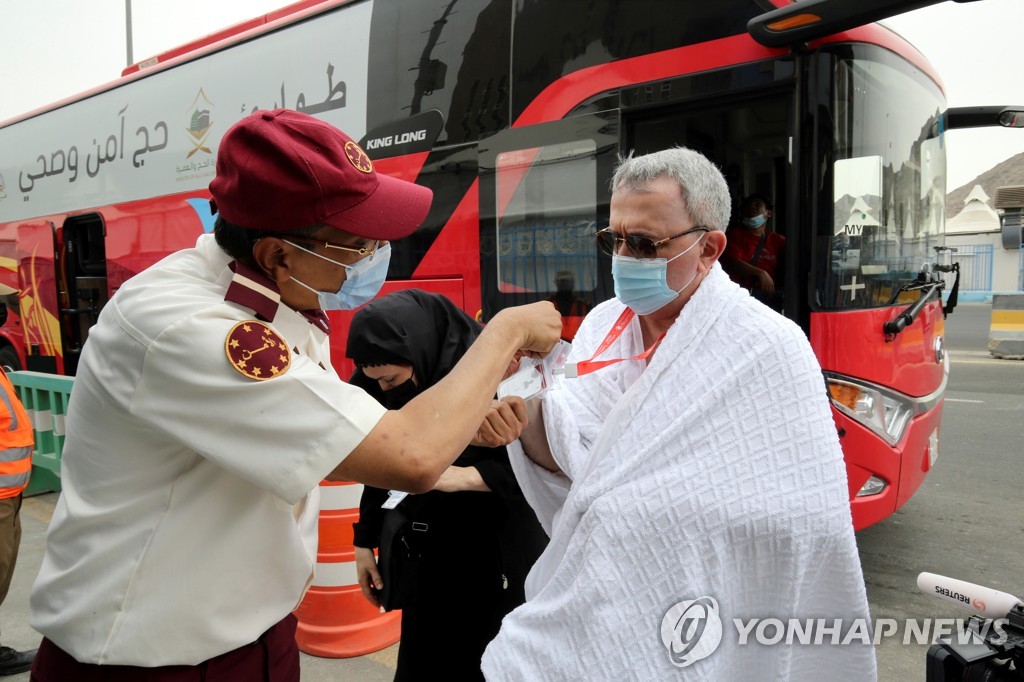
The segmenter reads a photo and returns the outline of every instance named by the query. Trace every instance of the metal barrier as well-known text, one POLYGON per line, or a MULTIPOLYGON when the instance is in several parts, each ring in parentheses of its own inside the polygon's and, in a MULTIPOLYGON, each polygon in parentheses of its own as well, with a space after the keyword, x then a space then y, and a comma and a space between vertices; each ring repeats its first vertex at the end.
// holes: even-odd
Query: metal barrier
POLYGON ((9 377, 32 422, 35 438, 32 473, 30 483, 24 493, 25 496, 60 490, 60 465, 65 433, 64 422, 74 378, 51 374, 27 371, 8 372, 9 377))
POLYGON ((1024 360, 1024 294, 995 294, 993 298, 992 315, 989 338, 989 349, 991 354, 998 358, 1024 360))
MULTIPOLYGON (((957 245, 955 253, 949 252, 943 252, 940 257, 941 264, 948 265, 954 262, 959 262, 961 267, 961 273, 960 292, 992 292, 993 266, 993 244, 975 244, 973 245, 957 245)), ((945 277, 948 291, 953 283, 954 275, 948 273, 945 277)))
POLYGON ((1022 245, 1019 250, 1019 269, 1018 286, 1018 290, 1024 291, 1024 245, 1022 245))

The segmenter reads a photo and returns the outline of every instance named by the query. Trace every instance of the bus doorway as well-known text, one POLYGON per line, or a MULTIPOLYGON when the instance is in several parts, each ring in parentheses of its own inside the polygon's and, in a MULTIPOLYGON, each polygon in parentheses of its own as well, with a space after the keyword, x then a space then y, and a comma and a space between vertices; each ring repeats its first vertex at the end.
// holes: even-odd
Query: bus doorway
POLYGON ((96 213, 70 217, 63 225, 63 249, 61 255, 62 267, 57 267, 63 278, 58 283, 63 344, 64 372, 70 376, 75 374, 83 345, 88 335, 88 331, 96 322, 100 312, 108 297, 105 239, 106 233, 102 216, 96 213))
POLYGON ((690 103, 664 108, 642 110, 626 117, 626 149, 640 155, 676 146, 689 147, 705 155, 722 170, 730 189, 731 211, 727 233, 730 243, 720 262, 731 278, 768 305, 796 320, 800 320, 794 277, 787 277, 787 256, 793 252, 797 227, 793 203, 789 197, 793 164, 792 92, 776 92, 766 95, 739 100, 690 103))

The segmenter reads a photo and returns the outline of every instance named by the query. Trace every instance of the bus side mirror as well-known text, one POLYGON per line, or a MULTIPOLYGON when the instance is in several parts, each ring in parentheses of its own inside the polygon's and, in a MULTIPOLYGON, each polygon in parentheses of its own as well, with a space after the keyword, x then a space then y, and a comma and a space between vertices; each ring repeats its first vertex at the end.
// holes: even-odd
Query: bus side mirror
POLYGON ((999 124, 1004 127, 1019 128, 1024 127, 1024 111, 1014 110, 1005 110, 999 114, 999 124))
POLYGON ((995 127, 1024 128, 1024 106, 997 105, 992 106, 958 107, 948 109, 946 113, 946 129, 978 127, 995 127))
MULTIPOLYGON (((759 43, 768 47, 784 47, 806 42, 937 3, 943 0, 855 0, 803 0, 754 17, 747 24, 748 33, 759 43)), ((956 0, 962 2, 973 0, 956 0)))
POLYGON ((8 316, 8 306, 4 303, 0 303, 0 328, 6 323, 8 316))

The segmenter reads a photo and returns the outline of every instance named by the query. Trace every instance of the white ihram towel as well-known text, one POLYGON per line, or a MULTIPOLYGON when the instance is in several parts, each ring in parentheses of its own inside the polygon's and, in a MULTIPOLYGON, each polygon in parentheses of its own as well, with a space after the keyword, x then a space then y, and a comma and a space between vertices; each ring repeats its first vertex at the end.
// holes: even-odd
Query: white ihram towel
MULTIPOLYGON (((752 644, 739 645, 734 619, 843 619, 843 633, 869 612, 852 525, 845 469, 821 371, 805 336, 797 326, 747 296, 716 264, 673 324, 645 370, 641 361, 626 361, 569 382, 569 387, 545 394, 543 408, 549 445, 566 477, 552 474, 527 461, 518 443, 509 449, 518 479, 552 540, 526 580, 527 603, 510 613, 484 655, 483 670, 491 680, 651 680, 674 679, 741 680, 875 680, 874 650, 866 644, 830 645, 832 635, 825 630, 823 644, 752 644), (707 596, 716 599, 723 628, 721 645, 707 657, 682 668, 673 663, 662 637, 662 618, 676 603, 707 596)), ((590 358, 624 308, 613 299, 592 310, 573 343, 572 361, 590 358)), ((602 358, 631 358, 644 351, 636 318, 602 358)))

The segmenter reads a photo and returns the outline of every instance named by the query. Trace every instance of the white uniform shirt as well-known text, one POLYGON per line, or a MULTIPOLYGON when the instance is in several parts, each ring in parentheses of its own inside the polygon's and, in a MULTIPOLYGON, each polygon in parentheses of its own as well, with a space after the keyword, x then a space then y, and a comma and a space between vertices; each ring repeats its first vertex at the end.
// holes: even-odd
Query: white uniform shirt
POLYGON ((262 382, 247 378, 234 369, 225 354, 225 339, 237 322, 254 319, 251 309, 223 300, 231 279, 230 260, 209 236, 202 236, 195 248, 176 253, 128 281, 106 305, 85 346, 70 401, 61 473, 63 490, 48 531, 46 553, 31 595, 31 625, 82 663, 149 666, 195 664, 253 641, 296 607, 311 581, 317 553, 318 483, 364 438, 386 411, 373 398, 338 379, 329 362, 327 335, 282 303, 270 325, 292 349, 291 365, 283 374, 262 382))

